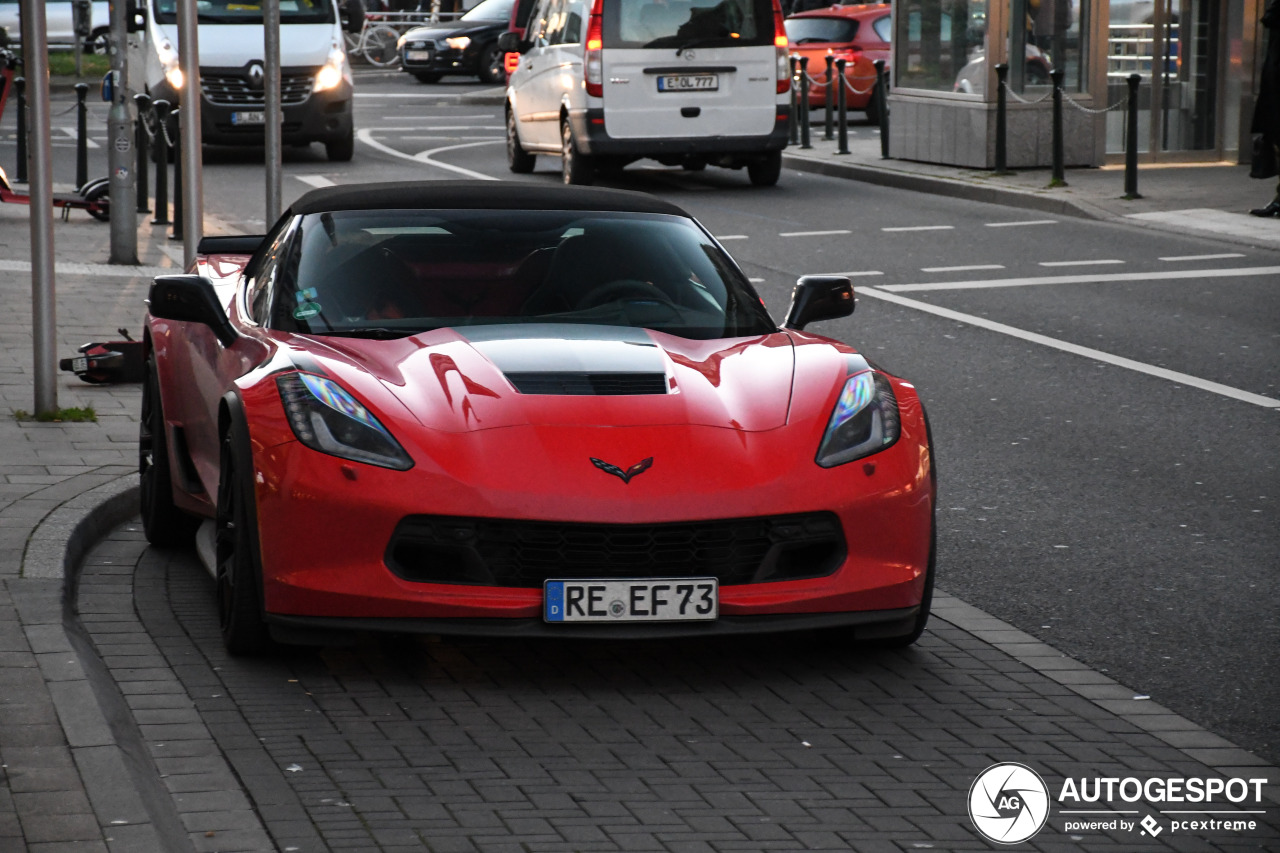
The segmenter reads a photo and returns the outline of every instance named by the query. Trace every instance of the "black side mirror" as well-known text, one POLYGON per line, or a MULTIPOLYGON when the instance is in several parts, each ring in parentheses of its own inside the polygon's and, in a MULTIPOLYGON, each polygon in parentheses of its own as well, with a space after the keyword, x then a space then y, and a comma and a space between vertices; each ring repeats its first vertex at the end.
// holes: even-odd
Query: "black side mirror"
POLYGON ((809 323, 822 320, 834 319, 852 315, 856 302, 851 281, 848 277, 838 276, 808 275, 799 278, 793 291, 792 299, 783 328, 801 330, 809 323))
POLYGON ((528 48, 528 44, 521 41, 520 34, 514 31, 508 31, 501 34, 498 38, 496 44, 498 50, 504 53, 524 53, 528 48))
POLYGON ((200 323, 209 327, 224 347, 229 346, 237 340, 238 336, 225 313, 211 282, 205 277, 191 274, 158 276, 154 278, 149 292, 148 303, 150 313, 154 317, 176 321, 200 323))
POLYGON ((126 32, 131 33, 140 32, 146 30, 147 12, 145 3, 140 4, 132 0, 127 0, 125 9, 126 27, 126 32))

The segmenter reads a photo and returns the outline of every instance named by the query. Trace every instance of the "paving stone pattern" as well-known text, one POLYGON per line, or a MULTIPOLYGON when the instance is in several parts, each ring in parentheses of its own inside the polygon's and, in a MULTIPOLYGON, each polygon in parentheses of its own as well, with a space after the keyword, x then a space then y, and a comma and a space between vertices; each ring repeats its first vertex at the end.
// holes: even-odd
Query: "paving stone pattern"
MULTIPOLYGON (((913 651, 856 653, 810 638, 595 644, 418 638, 362 638, 350 649, 282 650, 254 661, 229 658, 218 637, 211 579, 190 555, 145 548, 135 524, 121 528, 86 560, 80 592, 81 616, 131 707, 198 851, 569 851, 990 850, 965 815, 968 790, 978 772, 999 761, 1025 761, 1054 785, 1065 776, 1215 776, 1204 764, 968 633, 938 619, 913 651)), ((1134 833, 1067 835, 1058 816, 1024 848, 1042 851, 1280 850, 1280 821, 1269 815, 1255 834, 1143 838, 1134 833)))

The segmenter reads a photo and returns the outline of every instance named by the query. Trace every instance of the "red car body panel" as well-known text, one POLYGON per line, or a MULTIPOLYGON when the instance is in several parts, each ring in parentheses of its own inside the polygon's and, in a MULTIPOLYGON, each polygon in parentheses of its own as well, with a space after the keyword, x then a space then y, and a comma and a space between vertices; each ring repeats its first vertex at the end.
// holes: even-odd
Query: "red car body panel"
POLYGON ((827 82, 826 57, 829 53, 836 59, 847 59, 845 77, 852 89, 846 89, 847 107, 852 110, 865 110, 871 99, 876 75, 874 63, 878 58, 890 62, 890 43, 880 38, 874 27, 875 21, 890 18, 890 4, 870 4, 847 6, 833 6, 827 9, 816 9, 789 16, 786 20, 821 18, 851 19, 860 22, 854 40, 845 42, 809 42, 790 45, 791 54, 808 58, 808 73, 812 80, 808 99, 812 109, 825 106, 827 82))

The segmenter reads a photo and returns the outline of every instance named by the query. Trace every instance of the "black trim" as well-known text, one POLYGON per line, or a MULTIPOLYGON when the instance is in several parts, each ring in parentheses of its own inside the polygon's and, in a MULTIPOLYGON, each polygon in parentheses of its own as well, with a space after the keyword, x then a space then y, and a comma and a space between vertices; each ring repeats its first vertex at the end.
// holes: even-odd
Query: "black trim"
POLYGON ((509 182, 443 181, 419 181, 334 186, 310 191, 294 202, 285 215, 296 215, 339 210, 446 209, 482 210, 487 209, 522 210, 633 212, 688 216, 681 208, 644 193, 628 191, 509 182))
POLYGON ((733 73, 738 70, 736 66, 689 66, 660 66, 643 68, 643 74, 695 74, 718 73, 733 73))
POLYGON ((230 235, 226 236, 205 236, 200 239, 196 252, 201 255, 224 254, 242 254, 253 255, 266 239, 265 235, 230 235))

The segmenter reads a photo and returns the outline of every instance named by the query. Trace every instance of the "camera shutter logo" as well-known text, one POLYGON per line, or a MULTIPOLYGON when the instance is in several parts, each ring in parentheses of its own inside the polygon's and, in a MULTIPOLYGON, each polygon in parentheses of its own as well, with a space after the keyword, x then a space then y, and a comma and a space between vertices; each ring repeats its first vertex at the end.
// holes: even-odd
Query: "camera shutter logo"
POLYGON ((1046 784, 1037 772, 1022 764, 1007 762, 991 766, 977 777, 970 789, 968 807, 971 820, 980 833, 989 840, 1002 844, 1015 844, 1025 841, 1038 833, 1047 821, 1050 808, 1050 798, 1046 784))

